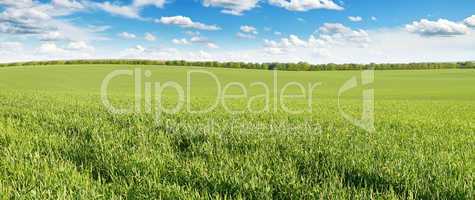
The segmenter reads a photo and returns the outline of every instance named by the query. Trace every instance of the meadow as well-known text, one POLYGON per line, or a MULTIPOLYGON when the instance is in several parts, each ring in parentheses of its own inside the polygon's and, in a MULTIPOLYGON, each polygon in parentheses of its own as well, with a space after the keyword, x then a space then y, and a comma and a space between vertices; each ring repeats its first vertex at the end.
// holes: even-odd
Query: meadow
MULTIPOLYGON (((342 117, 338 105, 338 90, 351 77, 360 77, 361 72, 356 70, 336 71, 278 71, 242 69, 206 68, 176 66, 84 64, 72 65, 22 66, 0 68, 0 199, 15 199, 475 199, 475 69, 395 70, 374 72, 374 82, 345 93, 340 100, 344 111, 358 118, 361 112, 361 93, 368 88, 374 89, 375 132, 369 132, 354 125, 342 117), (311 97, 312 112, 292 114, 279 109, 256 113, 248 112, 230 113, 220 106, 208 113, 194 114, 183 110, 173 114, 162 113, 159 120, 153 112, 142 112, 115 114, 108 112, 101 101, 101 83, 112 70, 132 70, 136 68, 150 72, 150 77, 144 77, 144 83, 173 81, 185 86, 187 82, 187 73, 191 70, 204 70, 216 75, 221 83, 240 82, 248 88, 249 94, 256 95, 263 91, 250 85, 256 80, 272 86, 277 73, 278 85, 270 88, 271 93, 281 89, 286 83, 295 82, 305 84, 320 83, 311 97)), ((193 79, 188 97, 193 108, 207 107, 216 98, 217 85, 209 76, 197 75, 193 79)), ((111 80, 108 96, 113 104, 119 107, 134 106, 134 79, 126 76, 111 80)), ((179 99, 173 90, 166 90, 163 102, 166 106, 174 106, 179 99)), ((287 100, 287 107, 298 109, 308 106, 308 99, 287 100)), ((247 101, 239 99, 228 102, 232 107, 239 110, 247 106, 247 101)), ((267 105, 266 101, 257 101, 253 106, 261 107, 267 105)), ((269 102, 281 102, 274 95, 269 102)), ((299 92, 296 88, 290 88, 289 93, 299 92)))

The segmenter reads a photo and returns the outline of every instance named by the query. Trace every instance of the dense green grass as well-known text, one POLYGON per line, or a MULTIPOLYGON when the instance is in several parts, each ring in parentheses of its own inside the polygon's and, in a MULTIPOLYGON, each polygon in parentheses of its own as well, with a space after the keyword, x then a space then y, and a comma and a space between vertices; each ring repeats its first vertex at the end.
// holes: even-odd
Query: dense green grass
MULTIPOLYGON (((188 67, 96 65, 70 65, 66 66, 16 67, 0 69, 0 183, 0 193, 3 198, 50 199, 97 198, 104 199, 131 198, 174 198, 317 199, 475 199, 475 70, 387 71, 375 71, 375 83, 367 86, 375 89, 376 133, 369 133, 344 120, 338 110, 336 100, 338 88, 351 77, 361 75, 358 71, 303 72, 278 72, 278 88, 291 81, 306 83, 321 82, 313 98, 314 112, 294 115, 278 110, 274 112, 229 114, 220 107, 208 114, 191 114, 184 111, 177 114, 163 115, 158 122, 153 114, 141 113, 118 115, 108 113, 100 101, 99 90, 103 78, 114 69, 132 69, 136 67, 152 71, 152 76, 145 81, 175 81, 185 85, 188 67)), ((273 71, 194 68, 214 72, 223 83, 238 81, 246 85, 256 81, 263 81, 272 86, 273 71)), ((208 78, 196 76, 192 85, 192 104, 197 107, 207 105, 215 96, 216 86, 208 78)), ((130 105, 133 100, 133 83, 131 78, 122 78, 111 82, 111 97, 116 105, 130 105)), ((359 115, 361 89, 345 94, 343 101, 345 111, 359 115)), ((288 104, 293 108, 302 108, 306 102, 295 100, 288 104)), ((176 99, 173 92, 167 91, 167 104, 173 104, 176 99)), ((260 89, 250 88, 250 94, 261 94, 260 89)), ((239 108, 246 102, 236 101, 232 104, 239 108)))

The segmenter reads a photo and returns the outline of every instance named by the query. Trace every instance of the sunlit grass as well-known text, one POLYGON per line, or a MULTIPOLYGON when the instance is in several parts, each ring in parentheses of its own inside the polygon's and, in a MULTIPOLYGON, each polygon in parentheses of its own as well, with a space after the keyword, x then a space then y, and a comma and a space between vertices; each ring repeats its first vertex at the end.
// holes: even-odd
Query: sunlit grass
MULTIPOLYGON (((374 85, 375 91, 376 133, 370 133, 356 127, 341 117, 336 102, 336 90, 345 80, 360 72, 281 72, 282 81, 312 82, 315 78, 325 85, 318 91, 313 103, 315 112, 293 115, 283 112, 230 114, 219 108, 209 113, 197 115, 182 111, 176 114, 162 114, 158 120, 153 113, 140 113, 120 115, 109 114, 101 103, 98 91, 101 79, 115 67, 77 66, 56 66, 31 69, 0 69, 0 193, 4 198, 51 199, 100 198, 104 199, 139 198, 194 199, 198 198, 311 199, 475 199, 475 191, 475 100, 474 86, 475 82, 474 71, 462 70, 377 72, 374 85)), ((272 81, 267 71, 256 71, 213 69, 225 81, 241 81, 248 83, 257 80, 272 81)), ((185 68, 153 68, 154 80, 184 80, 185 68)), ((118 84, 110 98, 118 105, 132 105, 132 91, 127 84, 118 84)), ((212 97, 213 85, 202 82, 197 95, 190 98, 196 107, 204 106, 212 97)), ((361 107, 357 91, 344 100, 345 111, 357 114, 361 107)), ((304 103, 295 100, 290 106, 299 109, 304 103)))

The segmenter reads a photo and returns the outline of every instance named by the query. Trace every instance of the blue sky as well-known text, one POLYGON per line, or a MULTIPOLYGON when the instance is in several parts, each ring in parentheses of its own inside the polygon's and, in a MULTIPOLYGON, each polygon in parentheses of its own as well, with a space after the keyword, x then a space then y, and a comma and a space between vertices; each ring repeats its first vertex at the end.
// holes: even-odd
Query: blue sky
POLYGON ((110 58, 172 59, 262 62, 293 62, 304 61, 312 63, 329 63, 410 62, 475 60, 475 0, 420 0, 416 1, 404 0, 392 1, 370 0, 171 0, 130 0, 126 1, 58 0, 37 1, 27 0, 0 0, 0 62, 8 62, 30 60, 110 58))

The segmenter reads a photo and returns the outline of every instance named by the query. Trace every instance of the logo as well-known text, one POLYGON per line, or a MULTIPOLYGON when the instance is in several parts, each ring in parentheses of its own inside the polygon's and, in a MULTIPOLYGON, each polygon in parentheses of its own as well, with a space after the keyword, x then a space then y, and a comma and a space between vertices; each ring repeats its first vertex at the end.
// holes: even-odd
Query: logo
MULTIPOLYGON (((349 121, 353 124, 371 133, 375 133, 374 118, 374 89, 372 88, 368 89, 364 89, 362 95, 362 115, 360 119, 358 119, 344 112, 341 106, 340 101, 342 94, 355 88, 359 86, 357 76, 354 76, 343 84, 340 88, 338 92, 338 108, 340 113, 345 119, 349 121)), ((368 86, 374 82, 374 70, 364 70, 361 74, 361 86, 368 86)))

